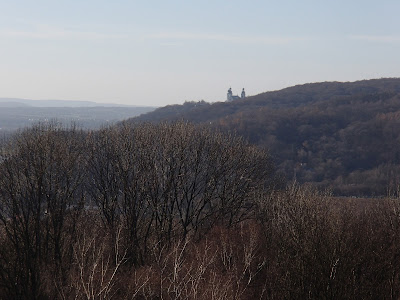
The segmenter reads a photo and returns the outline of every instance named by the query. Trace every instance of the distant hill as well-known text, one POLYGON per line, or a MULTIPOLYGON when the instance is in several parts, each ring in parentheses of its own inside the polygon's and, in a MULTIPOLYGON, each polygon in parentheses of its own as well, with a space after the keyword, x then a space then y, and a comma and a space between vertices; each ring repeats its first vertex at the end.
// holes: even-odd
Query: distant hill
POLYGON ((15 102, 9 101, 11 102, 4 101, 3 103, 0 99, 0 109, 1 107, 3 108, 20 107, 29 107, 29 105, 24 103, 19 102, 15 102))
POLYGON ((128 120, 128 122, 148 122, 171 121, 184 119, 196 123, 211 124, 223 130, 234 131, 246 138, 252 143, 268 148, 274 156, 277 168, 289 179, 295 179, 302 183, 309 182, 322 187, 330 187, 337 195, 384 195, 391 189, 396 189, 400 184, 400 78, 387 78, 352 82, 331 82, 313 83, 295 86, 277 91, 263 93, 232 102, 221 102, 212 104, 204 102, 188 102, 182 105, 176 105, 159 108, 152 112, 128 120))
POLYGON ((292 108, 309 105, 319 102, 324 102, 339 97, 347 97, 355 95, 389 92, 400 93, 400 78, 390 78, 388 79, 377 79, 352 82, 331 82, 311 83, 302 85, 298 85, 277 91, 267 92, 252 96, 247 97, 243 100, 238 100, 231 102, 218 102, 212 104, 204 101, 194 102, 187 102, 182 105, 170 105, 156 109, 150 113, 142 115, 131 120, 132 122, 141 121, 159 122, 163 120, 186 119, 196 122, 207 122, 231 115, 261 108, 277 109, 292 108))

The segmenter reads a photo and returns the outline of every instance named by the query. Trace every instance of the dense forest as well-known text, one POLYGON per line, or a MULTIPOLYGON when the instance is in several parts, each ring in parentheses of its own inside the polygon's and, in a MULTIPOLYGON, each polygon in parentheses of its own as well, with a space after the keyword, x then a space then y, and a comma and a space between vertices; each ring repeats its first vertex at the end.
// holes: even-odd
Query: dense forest
POLYGON ((312 183, 317 186, 331 188, 336 195, 369 196, 386 195, 399 186, 400 155, 400 79, 392 78, 343 83, 337 82, 314 83, 296 86, 273 92, 269 92, 232 102, 210 104, 203 101, 163 107, 152 112, 130 120, 131 123, 185 120, 203 124, 209 124, 229 132, 235 132, 253 144, 269 149, 279 172, 289 180, 295 180, 301 183, 312 183))
POLYGON ((400 203, 397 195, 379 200, 342 199, 333 197, 328 191, 319 191, 309 185, 285 184, 275 170, 271 156, 265 149, 252 145, 239 136, 224 133, 208 126, 179 122, 171 123, 112 126, 95 131, 86 131, 53 123, 41 124, 21 131, 2 142, 0 156, 0 299, 298 299, 398 299, 400 295, 400 275, 398 261, 400 254, 400 203))

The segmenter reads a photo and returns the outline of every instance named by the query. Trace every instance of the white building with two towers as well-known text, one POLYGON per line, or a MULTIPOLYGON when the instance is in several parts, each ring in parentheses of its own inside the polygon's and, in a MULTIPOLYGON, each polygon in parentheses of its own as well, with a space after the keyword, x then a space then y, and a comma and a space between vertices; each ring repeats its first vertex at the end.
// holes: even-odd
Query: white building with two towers
POLYGON ((236 100, 243 99, 245 98, 245 92, 244 88, 242 89, 241 96, 235 95, 233 95, 232 90, 230 87, 227 93, 227 99, 226 101, 228 102, 236 100))

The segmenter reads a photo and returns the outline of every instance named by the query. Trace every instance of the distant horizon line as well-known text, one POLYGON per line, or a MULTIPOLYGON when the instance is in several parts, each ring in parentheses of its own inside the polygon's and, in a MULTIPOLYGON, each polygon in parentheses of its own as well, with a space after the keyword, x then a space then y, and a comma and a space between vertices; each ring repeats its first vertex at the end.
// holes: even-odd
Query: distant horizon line
MULTIPOLYGON (((203 99, 199 100, 182 100, 182 104, 176 103, 171 103, 163 105, 149 105, 116 103, 104 102, 99 102, 91 100, 79 100, 57 99, 33 99, 29 98, 9 97, 0 97, 0 103, 10 102, 26 104, 37 104, 41 102, 58 102, 57 104, 63 103, 63 102, 67 103, 88 104, 84 105, 75 106, 71 105, 65 106, 59 106, 61 105, 53 106, 37 105, 31 107, 146 107, 157 108, 170 105, 181 105, 186 102, 199 101, 205 101, 210 103, 221 102, 225 102, 225 100, 215 101, 208 101, 203 99)), ((251 95, 245 95, 249 97, 264 93, 281 91, 285 89, 298 86, 311 84, 328 83, 354 83, 364 81, 368 81, 390 79, 400 79, 400 77, 380 77, 378 78, 374 78, 354 80, 336 80, 316 81, 303 83, 291 84, 281 88, 268 90, 259 92, 251 95)))

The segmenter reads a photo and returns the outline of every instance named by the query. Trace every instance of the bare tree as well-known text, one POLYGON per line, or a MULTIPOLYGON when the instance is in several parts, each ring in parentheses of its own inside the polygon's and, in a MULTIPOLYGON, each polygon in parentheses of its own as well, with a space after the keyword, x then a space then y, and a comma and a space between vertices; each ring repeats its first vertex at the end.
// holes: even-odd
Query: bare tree
POLYGON ((3 150, 3 161, 0 166, 0 217, 6 237, 11 245, 9 254, 12 253, 6 267, 1 270, 14 286, 13 297, 35 299, 40 297, 43 287, 43 264, 52 271, 53 280, 63 280, 63 275, 69 266, 68 258, 71 254, 71 248, 67 250, 75 231, 75 216, 83 202, 83 192, 82 188, 83 168, 84 163, 83 156, 82 134, 73 127, 66 129, 54 123, 48 125, 40 124, 30 129, 23 131, 12 140, 10 146, 3 150))
POLYGON ((133 263, 144 263, 145 254, 156 249, 162 249, 165 244, 170 245, 175 238, 184 239, 190 234, 195 234, 210 228, 217 222, 224 222, 231 225, 239 221, 248 214, 252 205, 252 196, 255 190, 268 184, 273 176, 272 160, 266 152, 247 145, 244 141, 230 135, 224 135, 208 128, 196 126, 182 122, 172 124, 145 124, 134 126, 124 124, 119 127, 107 128, 88 137, 92 155, 89 160, 90 192, 94 201, 98 206, 106 223, 111 229, 121 222, 125 227, 126 241, 130 246, 129 257, 133 263))
POLYGON ((100 299, 104 300, 114 298, 118 291, 117 282, 120 269, 126 260, 126 249, 121 247, 121 227, 117 231, 117 235, 111 250, 109 247, 109 236, 104 234, 96 228, 96 229, 91 228, 90 233, 85 232, 81 232, 79 237, 73 246, 74 256, 73 264, 75 268, 72 272, 72 278, 71 279, 74 290, 73 294, 76 299, 84 299, 91 300, 100 299))

